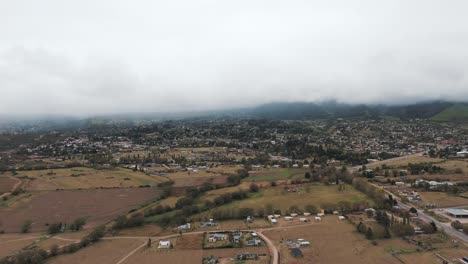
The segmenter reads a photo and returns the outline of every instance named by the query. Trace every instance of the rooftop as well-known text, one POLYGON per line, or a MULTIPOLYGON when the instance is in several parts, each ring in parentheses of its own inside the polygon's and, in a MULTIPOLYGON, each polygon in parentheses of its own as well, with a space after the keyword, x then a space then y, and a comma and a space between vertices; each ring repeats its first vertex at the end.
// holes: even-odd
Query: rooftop
POLYGON ((464 215, 468 216, 468 210, 462 209, 451 208, 447 208, 446 210, 445 208, 445 211, 451 214, 456 215, 464 215))

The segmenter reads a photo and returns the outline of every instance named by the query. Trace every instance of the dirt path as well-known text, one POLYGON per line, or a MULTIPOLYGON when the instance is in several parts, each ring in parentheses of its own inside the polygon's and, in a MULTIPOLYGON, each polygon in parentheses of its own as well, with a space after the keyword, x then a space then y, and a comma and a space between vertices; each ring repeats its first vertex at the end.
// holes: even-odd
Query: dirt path
POLYGON ((123 262, 137 251, 145 246, 146 246, 147 242, 145 241, 144 243, 133 250, 125 256, 119 261, 115 264, 119 264, 123 263, 123 262))
POLYGON ((10 192, 6 192, 0 195, 0 199, 2 199, 4 196, 8 196, 9 195, 19 187, 22 183, 23 182, 19 179, 15 177, 8 175, 7 177, 16 181, 15 185, 12 187, 10 192))

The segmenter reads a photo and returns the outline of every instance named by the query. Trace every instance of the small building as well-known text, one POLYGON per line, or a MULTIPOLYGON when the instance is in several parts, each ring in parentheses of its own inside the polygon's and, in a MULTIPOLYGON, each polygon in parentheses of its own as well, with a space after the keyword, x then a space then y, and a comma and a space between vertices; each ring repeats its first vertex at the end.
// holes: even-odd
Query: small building
POLYGON ((299 221, 302 222, 309 222, 310 220, 306 218, 300 218, 299 221))
POLYGON ((242 254, 237 254, 235 257, 236 260, 257 260, 259 258, 258 254, 250 253, 246 253, 242 254))
POLYGON ((339 218, 338 216, 339 220, 346 220, 345 216, 339 216, 339 218))
POLYGON ((287 221, 289 221, 293 220, 293 217, 289 216, 287 216, 283 218, 287 221))
POLYGON ((304 212, 303 215, 306 216, 310 216, 312 214, 308 212, 304 212))
POLYGON ((291 217, 295 217, 299 214, 295 213, 291 213, 290 215, 291 217))
POLYGON ((249 240, 248 240, 246 244, 248 245, 246 246, 261 246, 262 244, 262 240, 258 239, 251 239, 249 240))
POLYGON ((227 234, 216 233, 214 234, 210 234, 208 238, 208 242, 213 243, 219 241, 227 240, 228 237, 227 234))
POLYGON ((171 248, 171 242, 168 240, 160 240, 158 246, 159 249, 167 249, 171 248))
POLYGON ((456 153, 457 157, 468 157, 468 150, 463 150, 461 151, 456 153))
POLYGON ((178 230, 190 230, 191 228, 191 224, 189 223, 184 224, 186 225, 182 225, 178 227, 178 230))
POLYGON ((452 217, 459 218, 468 218, 468 210, 463 209, 451 208, 447 208, 443 210, 445 210, 446 214, 452 217))
POLYGON ((340 213, 337 211, 333 211, 333 215, 338 215, 340 213))
POLYGON ((315 221, 318 222, 322 221, 321 220, 321 217, 315 217, 315 221))
POLYGON ((276 224, 279 222, 275 219, 274 218, 270 219, 271 224, 276 224))

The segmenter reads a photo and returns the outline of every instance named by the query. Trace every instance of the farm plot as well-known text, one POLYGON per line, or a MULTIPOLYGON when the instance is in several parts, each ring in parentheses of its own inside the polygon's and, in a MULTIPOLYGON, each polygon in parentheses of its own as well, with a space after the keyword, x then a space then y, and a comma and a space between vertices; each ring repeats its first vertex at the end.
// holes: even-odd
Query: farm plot
MULTIPOLYGON (((118 262, 134 249, 145 243, 145 239, 114 239, 110 240, 106 239, 100 241, 94 245, 89 247, 84 248, 75 253, 71 254, 63 255, 50 259, 47 263, 54 264, 92 264, 96 263, 109 264, 114 264, 118 262)), ((124 262, 127 263, 134 263, 132 262, 124 262)), ((154 264, 154 258, 153 261, 154 264)))
POLYGON ((450 207, 468 205, 468 198, 461 197, 457 195, 450 194, 441 192, 420 192, 419 194, 423 203, 423 204, 432 203, 436 205, 438 207, 450 207))
POLYGON ((13 187, 18 184, 20 180, 18 179, 11 178, 5 175, 0 175, 0 194, 5 192, 9 192, 12 191, 13 187))
POLYGON ((0 235, 0 258, 3 257, 8 256, 19 250, 20 250, 34 242, 40 238, 32 235, 30 236, 14 236, 14 237, 6 235, 2 235, 1 237, 0 235))
POLYGON ((128 264, 132 263, 145 264, 162 263, 181 264, 185 264, 202 263, 203 250, 165 250, 157 251, 153 249, 142 248, 130 257, 124 262, 121 264, 128 264))
POLYGON ((143 185, 151 185, 153 186, 168 180, 166 178, 158 176, 150 176, 140 172, 136 172, 129 169, 122 168, 108 169, 98 169, 83 167, 76 167, 74 168, 43 170, 19 171, 16 177, 23 178, 28 178, 29 180, 25 187, 26 190, 45 190, 68 189, 79 189, 123 187, 137 187, 143 185))
POLYGON ((320 224, 316 225, 292 227, 285 229, 277 229, 263 232, 265 235, 272 240, 274 244, 278 246, 282 263, 347 263, 351 264, 380 263, 396 264, 401 262, 386 252, 384 248, 405 248, 407 243, 399 239, 379 240, 379 245, 375 246, 363 236, 357 233, 354 226, 344 221, 340 221, 334 216, 327 216, 320 224), (300 247, 304 257, 297 259, 292 256, 286 240, 296 240, 298 239, 305 239, 312 244, 308 247, 300 247))
POLYGON ((290 187, 296 191, 290 192, 284 189, 284 186, 270 187, 262 189, 254 197, 244 200, 233 202, 220 207, 214 210, 234 207, 239 208, 246 207, 256 209, 263 208, 267 205, 271 205, 275 209, 279 209, 284 212, 294 205, 303 210, 306 205, 314 205, 318 208, 326 204, 336 205, 341 201, 346 201, 352 203, 361 203, 370 205, 374 204, 366 195, 356 190, 351 185, 346 185, 345 189, 340 191, 337 186, 333 185, 328 186, 320 185, 306 184, 301 187, 297 186, 292 186, 290 187))
POLYGON ((183 171, 172 173, 167 174, 166 176, 171 179, 175 182, 173 186, 176 187, 188 187, 197 186, 201 185, 206 182, 210 182, 214 184, 226 184, 228 176, 219 173, 206 171, 207 170, 201 170, 197 171, 183 171))
POLYGON ((289 180, 301 178, 304 178, 304 174, 308 171, 308 169, 302 168, 272 168, 268 169, 261 169, 257 171, 250 172, 250 176, 242 180, 245 181, 252 182, 259 181, 268 181, 285 180, 289 180))
POLYGON ((160 193, 158 189, 150 188, 121 188, 119 189, 102 189, 80 190, 70 190, 39 192, 34 192, 32 196, 17 201, 8 207, 0 208, 0 219, 2 219, 0 230, 7 232, 19 232, 21 226, 24 221, 29 220, 33 221, 32 228, 33 231, 41 231, 45 229, 47 223, 68 223, 79 217, 88 217, 88 222, 87 227, 92 227, 97 225, 106 223, 117 216, 126 212, 140 204, 158 197, 160 193))

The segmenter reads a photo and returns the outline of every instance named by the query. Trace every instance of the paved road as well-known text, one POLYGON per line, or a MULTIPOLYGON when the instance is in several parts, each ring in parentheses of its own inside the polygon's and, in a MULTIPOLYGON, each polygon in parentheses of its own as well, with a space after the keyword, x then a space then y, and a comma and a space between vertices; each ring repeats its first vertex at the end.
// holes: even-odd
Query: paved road
MULTIPOLYGON (((434 222, 438 228, 443 230, 448 234, 459 239, 467 243, 468 243, 468 236, 462 232, 458 231, 453 228, 448 224, 442 223, 438 221, 429 215, 428 215, 422 210, 418 209, 417 211, 418 213, 418 217, 425 221, 429 223, 434 222)), ((393 198, 398 201, 398 205, 404 209, 408 210, 412 207, 408 205, 403 203, 402 204, 400 197, 397 196, 390 192, 390 191, 383 189, 387 194, 392 195, 393 198)), ((382 188, 372 183, 370 183, 377 187, 382 189, 382 188)))

